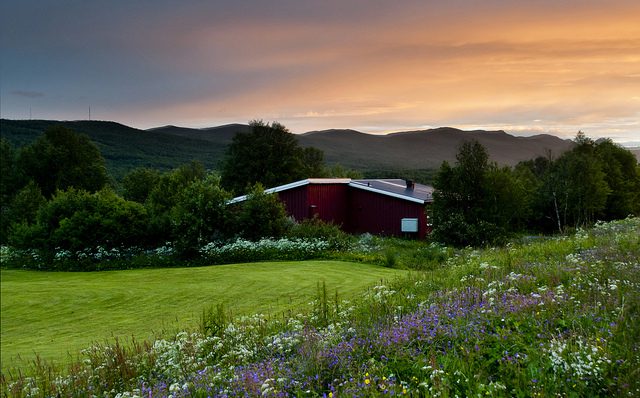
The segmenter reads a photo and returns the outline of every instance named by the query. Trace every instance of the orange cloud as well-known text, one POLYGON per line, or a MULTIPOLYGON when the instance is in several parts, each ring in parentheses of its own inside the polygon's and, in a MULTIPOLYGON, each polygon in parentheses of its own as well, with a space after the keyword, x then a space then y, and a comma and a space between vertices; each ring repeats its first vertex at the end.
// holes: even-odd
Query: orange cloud
POLYGON ((630 120, 639 119, 640 65, 640 2, 553 2, 520 4, 488 2, 486 9, 436 8, 418 5, 403 12, 396 10, 392 18, 366 21, 316 21, 312 23, 281 21, 234 21, 221 25, 201 27, 180 40, 196 52, 191 69, 200 73, 210 71, 212 77, 233 72, 240 83, 233 90, 199 95, 190 102, 168 105, 147 115, 154 118, 163 115, 179 116, 185 120, 248 120, 253 118, 278 119, 296 132, 331 127, 396 126, 413 126, 453 124, 460 126, 504 126, 515 131, 578 131, 590 126, 601 129, 593 135, 623 130, 630 136, 640 132, 630 120))

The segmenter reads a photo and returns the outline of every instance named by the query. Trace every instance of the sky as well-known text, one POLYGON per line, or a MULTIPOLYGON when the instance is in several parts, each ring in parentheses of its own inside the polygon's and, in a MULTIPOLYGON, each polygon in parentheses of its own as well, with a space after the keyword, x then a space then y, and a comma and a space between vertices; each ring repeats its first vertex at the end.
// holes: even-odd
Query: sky
POLYGON ((326 0, 168 1, 3 0, 0 4, 0 117, 12 119, 111 120, 139 128, 151 128, 170 124, 198 128, 253 120, 278 121, 295 133, 343 127, 375 134, 447 126, 468 130, 481 129, 502 130, 515 135, 549 133, 571 139, 579 130, 592 138, 608 137, 617 142, 640 144, 640 0, 537 0, 533 1, 463 0, 433 1, 326 0))

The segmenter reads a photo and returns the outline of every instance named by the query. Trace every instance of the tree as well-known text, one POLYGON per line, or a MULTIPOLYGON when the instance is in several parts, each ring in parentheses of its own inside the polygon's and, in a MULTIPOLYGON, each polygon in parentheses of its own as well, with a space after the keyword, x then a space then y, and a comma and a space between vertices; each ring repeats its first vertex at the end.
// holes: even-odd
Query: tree
MULTIPOLYGON (((124 200, 108 188, 95 193, 71 188, 66 191, 57 191, 53 198, 39 209, 37 216, 37 222, 31 230, 33 241, 40 242, 44 249, 53 250, 59 248, 75 251, 100 246, 107 248, 114 248, 144 245, 147 236, 148 218, 145 208, 139 203, 124 200)), ((18 246, 29 246, 33 242, 21 242, 18 246)))
POLYGON ((8 204, 22 185, 22 179, 17 164, 17 158, 16 153, 12 145, 4 137, 0 139, 0 203, 4 206, 8 204))
POLYGON ((31 180, 27 185, 17 192, 10 205, 8 219, 9 223, 35 223, 39 208, 46 203, 46 200, 42 194, 39 187, 31 180))
POLYGON ((104 159, 97 147, 86 135, 77 133, 67 128, 59 126, 49 129, 34 142, 21 150, 18 157, 18 164, 25 176, 35 181, 42 191, 43 195, 48 198, 52 197, 56 190, 65 190, 71 187, 86 190, 90 192, 96 192, 104 187, 109 181, 104 159))
POLYGON ((145 202, 158 183, 161 177, 161 173, 155 169, 143 168, 136 168, 125 175, 122 181, 123 197, 128 200, 134 201, 140 203, 145 203, 145 202))
POLYGON ((499 167, 494 164, 487 171, 485 177, 485 193, 482 201, 483 215, 483 219, 495 225, 504 232, 518 230, 523 228, 531 212, 531 193, 527 188, 528 180, 508 167, 499 167))
POLYGON ((17 160, 15 151, 11 144, 5 138, 1 138, 0 141, 0 243, 5 243, 7 240, 7 235, 9 226, 12 221, 10 215, 10 205, 20 188, 23 184, 20 172, 17 166, 17 160))
POLYGON ((300 158, 303 168, 301 172, 302 178, 318 178, 327 177, 329 173, 324 164, 324 153, 322 150, 312 147, 301 148, 300 158))
POLYGON ((598 143, 595 148, 595 155, 599 158, 604 174, 604 179, 611 191, 607 198, 605 208, 605 216, 608 220, 624 218, 632 214, 640 215, 640 175, 638 171, 638 163, 634 155, 629 151, 620 146, 613 143, 609 138, 598 143))
POLYGON ((207 174, 202 163, 194 161, 162 174, 158 181, 148 195, 145 205, 151 218, 150 223, 150 238, 158 243, 163 243, 170 237, 172 229, 171 222, 171 211, 178 203, 183 192, 192 182, 204 179, 207 174))
POLYGON ((567 226, 577 227, 591 224, 598 218, 603 216, 608 195, 611 191, 605 180, 602 163, 595 152, 595 143, 581 132, 576 137, 575 141, 577 145, 570 151, 566 152, 559 158, 552 162, 542 179, 541 194, 537 197, 541 202, 537 206, 544 209, 546 218, 553 220, 559 232, 564 232, 567 226))
POLYGON ((302 178, 313 177, 315 173, 325 172, 322 167, 323 155, 321 151, 316 149, 303 149, 299 146, 296 138, 286 127, 276 122, 270 124, 259 121, 250 121, 251 133, 237 133, 226 151, 222 166, 221 183, 224 188, 237 194, 242 193, 255 184, 260 183, 264 186, 271 187, 291 182, 302 178))
POLYGON ((434 181, 434 200, 432 208, 434 229, 433 233, 434 239, 457 245, 479 245, 500 242, 522 222, 522 215, 527 214, 528 202, 527 191, 510 168, 500 168, 494 164, 490 164, 486 149, 476 141, 462 143, 456 156, 456 165, 452 167, 447 162, 443 163, 434 181))
POLYGON ((226 204, 231 196, 219 186, 220 178, 213 174, 209 174, 202 180, 197 179, 191 182, 180 194, 177 204, 172 210, 172 221, 173 235, 177 250, 184 256, 189 256, 197 254, 197 250, 204 244, 227 237, 229 230, 229 222, 226 204))
POLYGON ((285 209, 283 204, 275 194, 266 194, 261 184, 256 184, 250 191, 246 200, 241 205, 236 217, 237 227, 241 236, 247 239, 255 241, 265 237, 278 238, 284 235, 289 224, 285 209))

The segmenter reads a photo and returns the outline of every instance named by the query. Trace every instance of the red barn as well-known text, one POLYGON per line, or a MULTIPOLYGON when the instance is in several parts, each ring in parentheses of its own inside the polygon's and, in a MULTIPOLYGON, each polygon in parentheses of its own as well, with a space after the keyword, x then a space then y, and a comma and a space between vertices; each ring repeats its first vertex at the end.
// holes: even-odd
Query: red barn
MULTIPOLYGON (((427 207, 432 201, 433 187, 399 179, 321 179, 311 178, 264 190, 268 193, 277 193, 280 199, 285 205, 287 213, 298 221, 316 216, 322 220, 340 225, 344 231, 351 233, 367 233, 392 236, 415 236, 423 239, 431 230, 426 211, 427 207)), ((232 199, 232 203, 245 201, 246 195, 232 199)))

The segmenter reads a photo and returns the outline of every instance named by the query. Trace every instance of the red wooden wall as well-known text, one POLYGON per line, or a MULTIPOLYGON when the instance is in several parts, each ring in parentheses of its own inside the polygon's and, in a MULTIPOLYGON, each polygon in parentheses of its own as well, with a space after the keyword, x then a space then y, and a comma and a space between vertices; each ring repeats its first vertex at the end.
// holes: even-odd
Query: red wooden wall
POLYGON ((425 210, 425 206, 421 204, 385 195, 358 189, 351 189, 349 196, 349 219, 347 232, 356 233, 363 233, 368 232, 374 234, 393 236, 402 236, 401 223, 402 218, 418 218, 418 238, 425 238, 427 230, 425 210))
POLYGON ((347 212, 348 192, 348 184, 311 184, 284 191, 278 193, 280 200, 284 202, 288 214, 292 216, 298 221, 317 215, 322 220, 344 226, 347 221, 346 216, 347 212))
POLYGON ((417 237, 424 238, 430 230, 427 225, 424 205, 381 194, 350 187, 346 184, 310 184, 278 192, 279 198, 284 203, 288 214, 292 216, 298 221, 317 215, 321 220, 334 223, 341 226, 344 231, 351 233, 368 233, 392 236, 402 236, 401 225, 401 218, 418 218, 418 230, 417 237))

